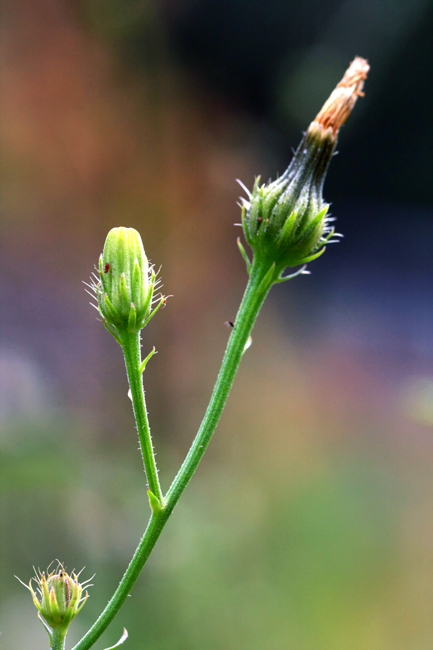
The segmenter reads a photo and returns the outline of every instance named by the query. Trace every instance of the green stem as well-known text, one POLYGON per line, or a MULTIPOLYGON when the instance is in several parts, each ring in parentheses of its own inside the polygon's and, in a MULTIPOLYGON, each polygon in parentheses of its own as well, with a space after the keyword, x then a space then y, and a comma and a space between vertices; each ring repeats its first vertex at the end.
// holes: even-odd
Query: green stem
MULTIPOLYGON (((226 402, 247 341, 261 307, 272 284, 272 280, 267 273, 269 269, 260 265, 253 263, 249 280, 226 350, 220 371, 207 409, 198 433, 184 462, 167 494, 164 505, 159 511, 152 514, 146 530, 122 579, 112 598, 96 622, 73 650, 89 650, 111 622, 131 591, 165 524, 198 465, 206 449, 215 430, 226 402)), ((122 340, 128 374, 133 398, 134 409, 140 436, 141 422, 144 418, 146 422, 144 397, 138 399, 138 389, 142 393, 141 378, 137 379, 137 363, 130 360, 136 357, 136 351, 132 356, 129 347, 125 351, 125 344, 122 340)), ((153 491, 150 476, 157 480, 156 466, 145 456, 149 452, 154 459, 148 424, 146 430, 151 446, 142 443, 143 454, 147 472, 148 463, 156 469, 154 474, 148 473, 149 487, 153 491)))
POLYGON ((260 265, 253 264, 249 281, 234 324, 233 330, 226 349, 222 364, 210 401, 201 425, 187 456, 169 490, 166 496, 167 507, 174 507, 195 471, 206 449, 215 430, 225 405, 244 351, 244 349, 262 305, 272 284, 272 279, 263 288, 262 283, 269 269, 260 265))
POLYGON ((65 646, 66 630, 58 629, 52 629, 52 635, 51 650, 64 650, 65 646))
POLYGON ((162 502, 163 497, 159 481, 148 418, 142 382, 142 374, 140 371, 141 357, 140 346, 140 333, 124 334, 121 337, 121 343, 123 351, 130 389, 135 419, 136 421, 142 456, 148 482, 149 488, 156 497, 162 502))

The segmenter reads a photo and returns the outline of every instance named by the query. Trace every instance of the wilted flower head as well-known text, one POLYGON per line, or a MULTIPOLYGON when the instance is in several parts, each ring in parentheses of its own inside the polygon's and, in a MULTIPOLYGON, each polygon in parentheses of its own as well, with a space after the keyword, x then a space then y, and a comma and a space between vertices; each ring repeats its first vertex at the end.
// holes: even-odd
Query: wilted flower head
POLYGON ((331 95, 307 130, 289 166, 283 175, 273 182, 261 185, 257 177, 252 193, 248 192, 248 200, 243 199, 242 214, 244 234, 257 259, 270 266, 275 263, 275 281, 286 267, 299 265, 313 260, 324 252, 324 246, 334 234, 327 216, 329 205, 323 201, 322 190, 327 170, 336 146, 339 128, 349 116, 358 96, 363 95, 362 90, 369 68, 367 60, 356 57, 331 95))

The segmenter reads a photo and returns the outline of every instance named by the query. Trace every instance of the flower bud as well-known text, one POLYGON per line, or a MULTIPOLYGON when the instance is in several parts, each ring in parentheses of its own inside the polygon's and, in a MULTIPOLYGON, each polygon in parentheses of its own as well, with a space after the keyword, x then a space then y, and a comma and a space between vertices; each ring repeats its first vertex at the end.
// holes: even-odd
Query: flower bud
POLYGON ((79 574, 77 575, 73 572, 69 576, 61 564, 57 570, 51 572, 46 579, 45 572, 40 572, 33 579, 38 586, 40 601, 32 586, 31 580, 28 587, 32 595, 34 603, 47 625, 53 630, 60 629, 65 631, 74 617, 75 617, 84 605, 88 597, 88 593, 82 598, 83 586, 86 583, 80 584, 78 581, 79 574))
POLYGON ((155 286, 155 273, 149 266, 148 260, 145 254, 140 234, 133 228, 118 227, 113 229, 108 233, 102 254, 99 261, 99 276, 98 281, 93 287, 97 296, 100 312, 110 330, 116 337, 125 330, 131 333, 139 331, 144 325, 151 312, 153 294, 155 286))
POLYGON ((278 279, 285 267, 303 264, 316 258, 324 252, 324 246, 334 234, 327 216, 329 205, 323 201, 322 190, 328 167, 336 146, 339 127, 347 118, 361 92, 369 67, 366 60, 356 57, 342 79, 306 132, 288 168, 282 176, 268 184, 260 185, 260 178, 256 179, 254 187, 247 200, 243 200, 242 218, 245 237, 257 258, 270 266, 275 265, 274 281, 278 279))

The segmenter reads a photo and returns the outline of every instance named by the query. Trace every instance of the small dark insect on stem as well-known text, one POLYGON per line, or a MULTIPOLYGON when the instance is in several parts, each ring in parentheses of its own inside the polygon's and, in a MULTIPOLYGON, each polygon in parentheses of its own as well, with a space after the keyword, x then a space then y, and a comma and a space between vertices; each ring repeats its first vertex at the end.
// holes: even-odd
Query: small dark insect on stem
POLYGON ((110 268, 110 264, 107 262, 105 265, 104 272, 107 273, 108 273, 108 272, 110 268))

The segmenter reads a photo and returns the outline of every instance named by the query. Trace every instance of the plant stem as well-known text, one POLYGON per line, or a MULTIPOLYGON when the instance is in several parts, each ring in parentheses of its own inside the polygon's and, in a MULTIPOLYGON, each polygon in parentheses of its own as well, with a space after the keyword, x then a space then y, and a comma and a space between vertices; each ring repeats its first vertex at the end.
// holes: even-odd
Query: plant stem
POLYGON ((52 637, 51 650, 65 650, 65 645, 66 631, 61 629, 52 629, 52 637))
POLYGON ((272 285, 271 280, 265 288, 261 286, 268 268, 253 264, 249 281, 234 324, 233 330, 226 349, 222 364, 207 410, 188 454, 166 496, 167 507, 174 507, 195 471, 206 449, 215 430, 225 405, 244 351, 247 342, 259 312, 268 292, 272 285))
POLYGON ((148 424, 142 387, 141 374, 138 379, 138 369, 140 361, 139 346, 132 350, 132 343, 122 341, 136 419, 150 488, 164 505, 161 510, 152 514, 146 530, 122 579, 113 596, 96 622, 73 650, 89 650, 113 619, 131 591, 165 524, 198 465, 212 437, 226 402, 247 341, 261 307, 272 284, 271 278, 264 287, 263 282, 269 268, 253 263, 249 280, 226 350, 220 371, 207 409, 199 430, 187 456, 171 486, 164 501, 161 497, 148 424))
POLYGON ((140 348, 140 333, 124 334, 121 337, 121 343, 123 351, 130 389, 133 407, 138 433, 141 451, 149 488, 156 497, 162 502, 163 497, 159 481, 148 418, 142 382, 142 374, 140 371, 141 355, 140 348))

